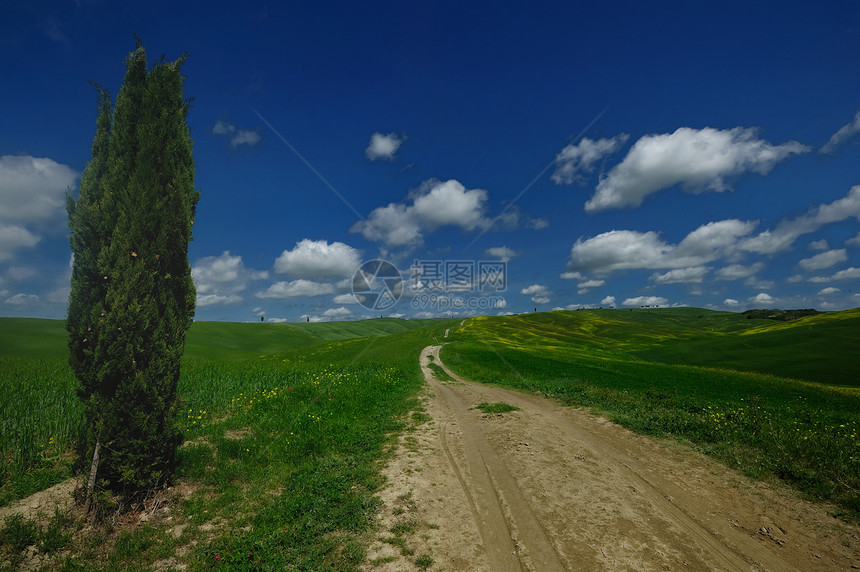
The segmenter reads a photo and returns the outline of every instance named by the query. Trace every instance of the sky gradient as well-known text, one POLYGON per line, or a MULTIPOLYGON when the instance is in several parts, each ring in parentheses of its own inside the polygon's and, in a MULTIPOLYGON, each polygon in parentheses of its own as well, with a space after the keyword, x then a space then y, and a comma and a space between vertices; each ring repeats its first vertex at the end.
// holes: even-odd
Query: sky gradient
POLYGON ((693 306, 735 311, 756 308, 846 309, 860 306, 860 9, 856 2, 802 3, 781 2, 647 3, 426 3, 114 3, 72 2, 6 3, 0 30, 0 232, 0 316, 65 317, 71 261, 63 193, 76 190, 94 136, 97 96, 88 79, 118 93, 135 32, 144 40, 150 62, 187 53, 185 94, 194 100, 189 116, 201 198, 189 255, 198 289, 198 320, 285 321, 490 314, 585 307, 693 306), (365 272, 356 290, 358 267, 382 258, 401 272, 402 285, 365 272), (387 284, 399 302, 374 308, 366 290, 387 284))

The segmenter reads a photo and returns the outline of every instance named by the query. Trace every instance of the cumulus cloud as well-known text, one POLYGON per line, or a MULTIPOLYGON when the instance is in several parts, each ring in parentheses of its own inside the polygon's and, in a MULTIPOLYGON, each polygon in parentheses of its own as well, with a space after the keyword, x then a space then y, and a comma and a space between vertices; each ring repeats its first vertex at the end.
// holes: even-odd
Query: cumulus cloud
POLYGON ((345 318, 353 315, 352 311, 347 308, 343 307, 335 308, 328 309, 323 312, 323 316, 334 319, 341 318, 345 318))
POLYGON ((406 136, 401 136, 395 133, 384 134, 376 132, 371 135, 370 143, 365 150, 366 157, 371 161, 382 159, 382 160, 393 161, 398 150, 406 139, 406 136))
POLYGON ((534 284, 521 290, 521 294, 531 296, 532 303, 537 305, 549 303, 551 299, 552 293, 545 285, 534 284))
POLYGON ((40 299, 38 295, 30 294, 18 293, 6 299, 5 303, 15 306, 24 306, 31 305, 39 303, 40 299))
POLYGON ((308 297, 334 293, 334 288, 332 284, 319 282, 303 279, 298 279, 291 281, 281 281, 271 285, 269 288, 256 294, 258 298, 275 298, 308 297))
POLYGON ((627 307, 646 306, 664 306, 668 305, 668 301, 666 298, 657 296, 637 296, 639 297, 628 298, 623 301, 622 305, 627 307))
POLYGON ((238 128, 230 122, 219 120, 214 125, 212 131, 213 134, 226 137, 229 141, 230 148, 237 148, 242 145, 246 145, 252 147, 258 143, 262 138, 259 130, 255 130, 242 128, 238 128))
POLYGON ((859 233, 855 236, 845 241, 845 246, 860 246, 860 232, 857 232, 859 233))
POLYGON ((36 245, 40 241, 40 237, 34 234, 22 226, 18 225, 5 225, 0 222, 0 262, 11 260, 15 257, 15 252, 22 248, 30 248, 36 245))
POLYGON ((811 250, 819 250, 821 251, 829 249, 829 245, 827 239, 822 239, 820 240, 811 242, 807 247, 811 250))
POLYGON ((556 156, 555 161, 556 168, 550 179, 558 185, 577 183, 584 183, 584 178, 581 174, 593 172, 595 165, 603 158, 616 152, 627 142, 629 135, 623 133, 611 139, 602 138, 597 140, 584 138, 577 144, 568 145, 556 156))
POLYGON ((359 304, 364 302, 364 297, 358 297, 352 293, 343 293, 345 294, 336 295, 333 299, 334 304, 359 304))
POLYGON ((717 279, 722 280, 735 280, 752 276, 760 271, 764 267, 763 263, 759 262, 748 266, 746 266, 739 264, 733 264, 717 270, 716 273, 717 279))
POLYGON ((591 271, 604 273, 627 269, 678 269, 703 265, 726 255, 735 249, 740 238, 750 233, 756 226, 756 222, 731 219, 704 224, 690 233, 677 245, 665 243, 655 231, 644 232, 625 230, 614 230, 586 239, 581 238, 573 245, 567 267, 570 272, 591 271))
POLYGON ((770 305, 775 302, 775 298, 768 294, 763 292, 762 292, 754 296, 749 299, 752 303, 760 305, 770 305))
POLYGON ((243 299, 240 295, 232 294, 227 295, 217 294, 198 294, 196 304, 199 307, 203 307, 213 305, 226 305, 239 303, 243 301, 243 299))
POLYGON ((651 280, 659 284, 686 283, 699 283, 703 282, 704 276, 710 269, 704 266, 691 267, 675 269, 662 274, 656 273, 651 276, 651 280))
POLYGON ((825 145, 821 147, 820 152, 823 153, 832 153, 836 147, 848 139, 860 132, 860 112, 857 112, 854 117, 853 121, 845 125, 836 132, 825 145))
POLYGON ((808 281, 814 283, 824 283, 832 281, 855 279, 860 278, 860 268, 850 267, 846 269, 838 271, 829 277, 825 276, 817 276, 809 278, 808 281))
POLYGON ((757 129, 739 127, 727 130, 719 130, 708 127, 701 129, 683 127, 670 134, 648 135, 641 137, 633 146, 623 160, 601 179, 592 198, 585 205, 586 211, 593 212, 614 208, 639 206, 647 195, 680 183, 684 190, 692 192, 714 191, 719 192, 731 189, 731 180, 747 172, 766 174, 780 161, 792 155, 806 152, 810 148, 794 141, 775 145, 759 138, 757 129))
POLYGON ((277 273, 313 280, 346 278, 352 276, 361 264, 361 256, 360 251, 342 242, 334 242, 330 244, 325 240, 317 240, 304 239, 296 243, 292 250, 284 250, 280 256, 276 259, 274 267, 277 273))
POLYGON ((616 304, 616 298, 613 296, 606 296, 600 302, 601 306, 605 306, 614 307, 616 304))
POLYGON ((39 158, 28 156, 6 156, 0 157, 0 223, 17 224, 24 224, 44 221, 65 214, 65 190, 75 187, 79 173, 67 166, 60 164, 49 158, 39 158))
POLYGON ((605 280, 589 280, 580 283, 576 286, 581 289, 589 289, 599 287, 605 285, 605 280))
POLYGON ((723 304, 726 306, 733 307, 739 305, 739 301, 735 299, 729 298, 728 298, 723 301, 723 304))
POLYGON ((487 227, 490 222, 484 215, 487 198, 487 191, 480 189, 467 190, 459 181, 453 179, 443 182, 432 179, 424 182, 410 198, 411 204, 395 203, 374 209, 366 220, 356 222, 350 230, 361 234, 368 240, 384 243, 388 246, 415 246, 423 243, 423 233, 434 231, 442 226, 458 226, 466 230, 472 230, 478 227, 487 227))
POLYGON ((485 250, 485 256, 497 258, 501 261, 506 262, 516 256, 516 252, 513 250, 504 246, 498 247, 492 247, 485 250))
POLYGON ((228 251, 224 251, 221 255, 204 257, 196 261, 192 267, 192 275, 197 291, 197 306, 206 306, 224 304, 233 304, 243 301, 239 292, 245 290, 248 284, 256 280, 266 279, 269 275, 267 271, 256 271, 245 267, 241 256, 233 255, 228 251))
POLYGON ((833 287, 828 287, 823 289, 818 292, 818 296, 827 296, 835 294, 841 291, 839 288, 833 287))
POLYGON ((837 222, 853 217, 860 221, 860 184, 851 188, 846 196, 831 203, 819 205, 811 208, 805 214, 793 219, 782 219, 773 230, 766 230, 757 235, 746 240, 740 247, 745 250, 762 254, 770 254, 788 249, 798 237, 814 232, 826 224, 837 222))
POLYGON ((838 249, 836 250, 830 250, 799 261, 799 265, 806 270, 819 270, 833 266, 848 259, 846 249, 838 249))

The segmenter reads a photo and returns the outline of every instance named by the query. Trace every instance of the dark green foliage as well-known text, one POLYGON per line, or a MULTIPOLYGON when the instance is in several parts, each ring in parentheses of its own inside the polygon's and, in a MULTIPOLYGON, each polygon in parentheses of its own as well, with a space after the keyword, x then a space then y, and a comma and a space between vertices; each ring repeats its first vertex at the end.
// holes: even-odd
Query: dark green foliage
POLYGON ((777 309, 752 309, 742 313, 749 319, 769 319, 783 321, 788 321, 808 316, 812 316, 822 313, 814 309, 781 310, 777 309))
POLYGON ((175 62, 159 62, 147 71, 146 54, 141 41, 127 59, 125 79, 111 114, 109 93, 99 87, 99 112, 91 160, 81 177, 80 196, 67 198, 74 262, 67 324, 71 365, 80 383, 79 395, 85 404, 89 447, 102 443, 99 476, 112 491, 129 497, 166 484, 175 465, 175 451, 182 438, 176 424, 176 390, 185 339, 195 309, 195 293, 187 256, 198 192, 194 188, 194 168, 191 140, 186 122, 188 103, 183 97, 182 58, 175 62))

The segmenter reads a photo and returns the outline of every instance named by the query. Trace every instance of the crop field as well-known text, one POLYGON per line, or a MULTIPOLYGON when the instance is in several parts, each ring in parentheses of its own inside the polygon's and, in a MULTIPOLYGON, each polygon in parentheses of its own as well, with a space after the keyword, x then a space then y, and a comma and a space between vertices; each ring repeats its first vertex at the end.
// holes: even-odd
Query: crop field
POLYGON ((692 309, 659 310, 602 310, 524 315, 505 318, 474 318, 458 330, 457 341, 442 348, 443 361, 465 378, 549 395, 571 405, 586 406, 639 433, 682 440, 755 478, 779 477, 814 498, 833 502, 841 516, 856 521, 860 514, 860 363, 856 348, 860 347, 860 311, 854 310, 820 315, 787 322, 748 320, 741 315, 692 309))
MULTIPOLYGON (((197 547, 185 560, 195 569, 353 569, 364 556, 363 539, 377 505, 373 495, 380 483, 378 463, 392 434, 400 430, 422 381, 417 359, 421 349, 443 333, 452 320, 428 321, 374 320, 337 329, 328 324, 283 328, 277 325, 195 324, 190 333, 179 389, 184 411, 182 422, 186 442, 180 450, 179 483, 183 494, 176 520, 183 523, 179 536, 146 526, 90 538, 63 564, 69 569, 92 569, 97 561, 103 569, 144 568, 173 554, 177 547, 192 543, 197 547), (294 343, 301 335, 316 341, 294 343), (114 549, 106 552, 105 538, 114 549)), ((2 505, 68 478, 82 412, 75 393, 75 381, 63 356, 63 322, 0 320, 7 341, 0 359, 2 382, 0 449, 3 455, 2 505)), ((2 540, 14 536, 9 527, 0 531, 2 540)))
MULTIPOLYGON (((13 569, 21 559, 12 539, 26 538, 56 555, 59 569, 164 569, 181 562, 193 570, 355 570, 363 560, 378 501, 373 495, 381 487, 380 466, 396 435, 423 414, 408 415, 420 407, 416 396, 423 383, 417 357, 424 346, 444 342, 443 362, 465 378, 542 394, 570 405, 588 407, 637 432, 683 441, 756 478, 781 478, 813 498, 829 501, 846 521, 860 518, 860 367, 855 354, 860 342, 860 311, 835 312, 784 323, 689 308, 666 310, 601 310, 468 319, 411 321, 387 319, 321 324, 243 324, 195 323, 189 333, 179 389, 184 435, 169 527, 143 523, 57 537, 61 519, 68 528, 68 513, 39 526, 13 520, 0 530, 0 559, 13 569)), ((0 449, 4 459, 0 485, 0 507, 70 477, 82 411, 66 359, 64 326, 61 321, 0 319, 0 449)))

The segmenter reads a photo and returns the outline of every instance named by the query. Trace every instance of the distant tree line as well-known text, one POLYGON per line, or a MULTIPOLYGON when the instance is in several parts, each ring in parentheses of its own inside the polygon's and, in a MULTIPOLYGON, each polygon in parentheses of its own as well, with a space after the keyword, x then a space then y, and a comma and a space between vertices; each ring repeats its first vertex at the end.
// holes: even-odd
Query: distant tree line
POLYGON ((790 309, 786 310, 774 309, 752 309, 741 313, 749 319, 769 319, 781 321, 788 321, 808 316, 818 315, 822 312, 814 309, 790 309))

